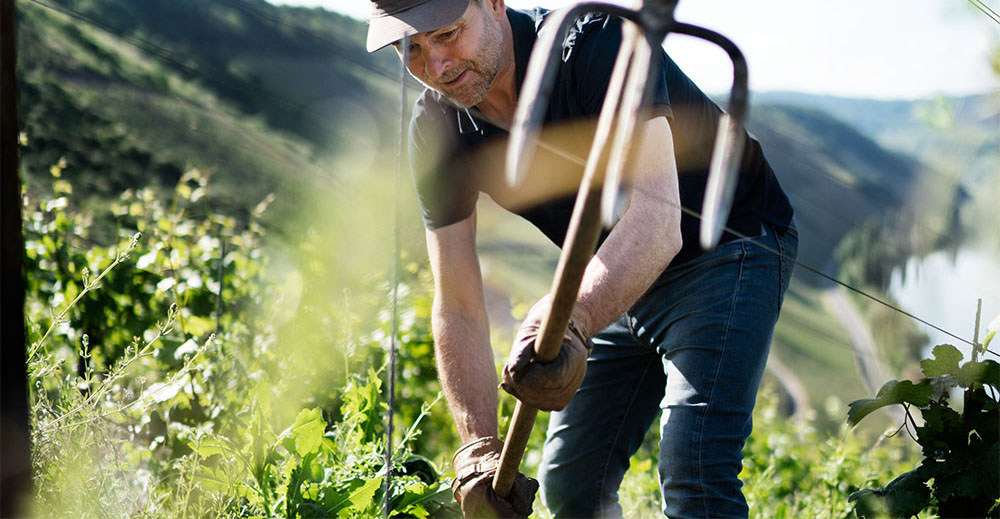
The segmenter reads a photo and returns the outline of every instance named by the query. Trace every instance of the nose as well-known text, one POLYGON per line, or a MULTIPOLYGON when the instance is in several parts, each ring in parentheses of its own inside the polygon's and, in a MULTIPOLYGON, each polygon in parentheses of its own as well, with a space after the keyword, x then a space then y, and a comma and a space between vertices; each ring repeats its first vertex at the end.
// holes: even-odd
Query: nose
POLYGON ((433 47, 425 53, 425 67, 428 77, 433 80, 438 80, 444 75, 447 70, 451 68, 453 61, 446 53, 433 47))

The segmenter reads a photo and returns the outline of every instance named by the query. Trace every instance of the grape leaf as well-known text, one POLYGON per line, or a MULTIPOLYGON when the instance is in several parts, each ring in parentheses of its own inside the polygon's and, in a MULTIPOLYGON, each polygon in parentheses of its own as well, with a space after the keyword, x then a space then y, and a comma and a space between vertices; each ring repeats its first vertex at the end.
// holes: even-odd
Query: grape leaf
POLYGON ((943 344, 934 347, 932 351, 933 359, 925 359, 920 362, 922 371, 926 377, 930 378, 945 375, 955 375, 959 369, 959 363, 963 357, 961 353, 956 347, 947 344, 943 344))
POLYGON ((894 479, 883 489, 865 489, 855 492, 848 497, 849 502, 855 502, 855 511, 858 516, 863 519, 907 517, 915 516, 927 506, 931 496, 931 492, 927 485, 927 477, 920 468, 903 473, 894 479))
POLYGON ((907 403, 918 406, 928 405, 933 390, 925 381, 917 384, 907 380, 900 381, 892 380, 883 385, 874 399, 862 399, 849 403, 848 422, 853 426, 866 416, 876 410, 889 405, 907 403))
POLYGON ((957 381, 959 385, 966 388, 978 386, 982 384, 987 384, 996 386, 1000 385, 1000 364, 991 360, 977 362, 967 362, 956 374, 957 381))

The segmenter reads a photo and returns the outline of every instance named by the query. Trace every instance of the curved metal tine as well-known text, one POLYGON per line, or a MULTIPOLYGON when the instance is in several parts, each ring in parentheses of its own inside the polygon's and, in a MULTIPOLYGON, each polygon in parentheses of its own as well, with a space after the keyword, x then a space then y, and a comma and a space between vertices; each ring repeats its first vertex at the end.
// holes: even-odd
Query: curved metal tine
MULTIPOLYGON (((582 269, 571 277, 563 267, 572 261, 570 257, 580 259, 584 265, 593 253, 593 244, 581 248, 577 243, 588 243, 591 233, 596 240, 599 230, 599 200, 589 201, 599 170, 607 164, 612 130, 619 110, 635 40, 634 38, 630 46, 623 42, 615 61, 585 166, 571 220, 553 286, 553 295, 546 318, 542 322, 536 342, 536 357, 544 361, 552 361, 558 354, 558 348, 569 322, 570 311, 575 303, 583 271, 582 269), (582 213, 589 212, 593 214, 594 226, 576 224, 578 211, 582 213), (554 351, 541 351, 542 345, 554 344, 554 351)), ((591 219, 586 216, 581 216, 580 220, 591 219)))
POLYGON ((745 143, 742 133, 742 125, 736 123, 735 119, 724 113, 720 118, 710 169, 703 202, 699 239, 701 247, 705 250, 711 250, 718 244, 730 212, 738 180, 738 168, 745 143))
POLYGON ((635 135, 638 123, 641 119, 645 101, 649 96, 651 84, 648 79, 654 55, 653 44, 648 35, 643 37, 640 27, 634 24, 627 24, 622 30, 627 30, 623 47, 628 43, 631 47, 629 73, 627 78, 608 166, 603 185, 601 201, 601 217, 603 226, 610 229, 616 222, 620 203, 619 190, 626 172, 631 170, 633 156, 631 144, 635 135))
POLYGON ((597 11, 619 16, 632 12, 620 6, 599 2, 584 2, 553 13, 541 31, 532 51, 521 92, 518 97, 526 102, 518 103, 506 155, 506 178, 509 185, 516 186, 522 182, 537 146, 539 137, 539 128, 545 113, 557 71, 557 64, 562 52, 555 52, 557 44, 563 41, 569 28, 579 17, 588 12, 597 11))
POLYGON ((700 243, 703 249, 709 250, 717 245, 730 212, 738 180, 737 170, 739 166, 745 142, 745 132, 743 128, 748 108, 748 76, 746 62, 741 52, 735 44, 723 36, 707 29, 686 24, 677 24, 673 31, 707 40, 723 48, 729 56, 733 64, 734 79, 727 108, 729 112, 723 114, 720 118, 703 204, 700 231, 700 243))

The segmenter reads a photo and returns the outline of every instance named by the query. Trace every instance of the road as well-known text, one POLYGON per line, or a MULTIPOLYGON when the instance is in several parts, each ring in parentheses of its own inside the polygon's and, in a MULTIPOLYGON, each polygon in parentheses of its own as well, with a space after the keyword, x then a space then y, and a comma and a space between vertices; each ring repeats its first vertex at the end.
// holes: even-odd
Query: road
MULTIPOLYGON (((824 289, 822 296, 823 301, 830 312, 838 321, 844 330, 848 333, 854 353, 854 358, 860 375, 869 393, 873 398, 885 382, 889 380, 889 371, 878 354, 873 336, 866 322, 850 299, 847 288, 832 284, 824 289)), ((903 411, 897 406, 892 406, 886 410, 893 415, 894 419, 903 420, 903 411)))

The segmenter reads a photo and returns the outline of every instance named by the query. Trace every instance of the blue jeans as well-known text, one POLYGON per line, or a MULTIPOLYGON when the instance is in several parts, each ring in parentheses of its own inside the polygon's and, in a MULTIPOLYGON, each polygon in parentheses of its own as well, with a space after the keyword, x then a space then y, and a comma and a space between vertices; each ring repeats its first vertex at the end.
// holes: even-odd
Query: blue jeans
POLYGON ((797 250, 797 235, 794 229, 782 234, 766 226, 761 236, 729 242, 686 263, 670 268, 635 306, 595 337, 584 383, 566 409, 551 415, 540 471, 543 504, 558 518, 622 517, 617 492, 633 454, 637 451, 647 431, 661 410, 658 469, 664 514, 672 519, 693 518, 748 517, 748 509, 739 478, 744 442, 752 430, 751 416, 774 330, 797 250), (756 241, 782 253, 781 258, 757 245, 756 241))

